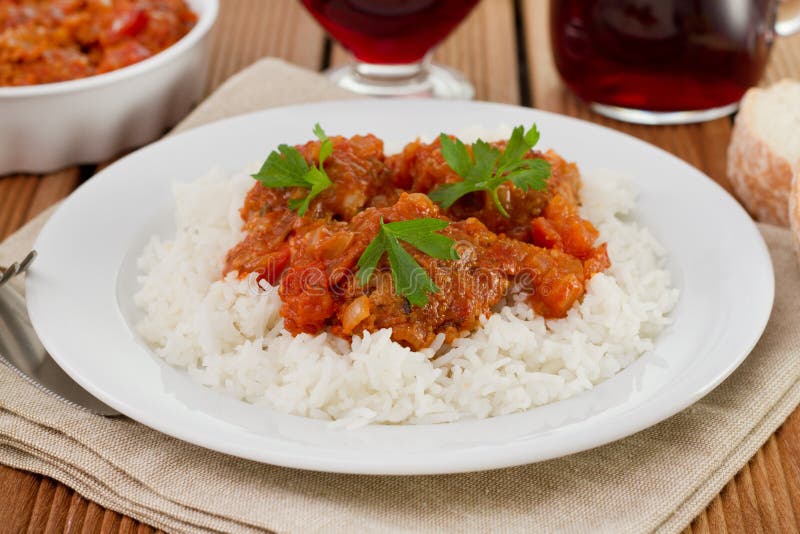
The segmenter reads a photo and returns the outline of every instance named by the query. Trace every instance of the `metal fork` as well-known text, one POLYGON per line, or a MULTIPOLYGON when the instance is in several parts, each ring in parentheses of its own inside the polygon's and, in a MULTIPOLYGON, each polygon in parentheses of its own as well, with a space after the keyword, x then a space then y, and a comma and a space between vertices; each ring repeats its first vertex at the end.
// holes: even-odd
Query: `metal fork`
POLYGON ((5 365, 29 383, 65 403, 92 413, 105 416, 116 416, 120 414, 91 395, 75 382, 57 365, 44 348, 36 335, 28 317, 26 307, 22 296, 9 286, 3 287, 12 278, 27 271, 36 256, 36 252, 32 251, 22 261, 14 263, 4 270, 0 278, 0 363, 5 365))
POLYGON ((1 274, 0 277, 0 286, 2 286, 14 277, 27 271, 33 261, 37 255, 37 251, 33 250, 28 253, 22 261, 13 263, 6 268, 0 267, 1 274))

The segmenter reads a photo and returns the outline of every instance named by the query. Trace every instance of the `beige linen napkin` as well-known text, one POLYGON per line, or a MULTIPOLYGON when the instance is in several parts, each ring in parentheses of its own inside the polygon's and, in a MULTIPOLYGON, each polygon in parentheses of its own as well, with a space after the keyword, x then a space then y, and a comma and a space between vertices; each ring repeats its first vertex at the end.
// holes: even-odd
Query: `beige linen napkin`
MULTIPOLYGON (((700 512, 800 402, 800 276, 788 231, 763 224, 760 228, 772 253, 778 290, 773 314, 762 340, 740 368, 718 388, 694 406, 660 424, 621 441, 569 457, 517 468, 449 476, 379 477, 324 474, 263 465, 220 454, 173 439, 127 419, 103 419, 66 406, 35 389, 0 365, 0 462, 54 477, 102 505, 168 530, 189 532, 206 530, 243 531, 265 529, 279 532, 448 531, 606 531, 611 532, 678 531, 700 512)), ((346 96, 319 76, 274 60, 264 60, 233 78, 186 120, 183 128, 225 116, 279 104, 346 96)), ((0 264, 24 256, 47 213, 0 245, 0 264)))

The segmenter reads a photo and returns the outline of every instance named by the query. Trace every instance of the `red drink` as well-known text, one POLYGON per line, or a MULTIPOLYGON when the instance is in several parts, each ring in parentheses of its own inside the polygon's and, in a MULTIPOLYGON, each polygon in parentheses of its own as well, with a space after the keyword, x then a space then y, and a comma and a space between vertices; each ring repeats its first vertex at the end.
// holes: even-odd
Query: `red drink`
POLYGON ((360 61, 375 64, 406 64, 420 61, 431 49, 446 37, 449 33, 469 12, 479 0, 301 0, 305 6, 332 36, 336 39, 360 61))
POLYGON ((737 102, 748 88, 756 85, 764 70, 773 36, 777 0, 551 0, 551 38, 557 67, 563 79, 576 94, 588 102, 652 111, 684 111, 717 108, 737 102))

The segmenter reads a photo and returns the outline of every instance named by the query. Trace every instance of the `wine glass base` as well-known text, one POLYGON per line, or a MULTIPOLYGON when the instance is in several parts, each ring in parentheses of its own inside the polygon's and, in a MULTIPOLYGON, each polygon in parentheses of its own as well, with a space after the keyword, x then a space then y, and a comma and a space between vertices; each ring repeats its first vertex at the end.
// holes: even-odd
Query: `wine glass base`
POLYGON ((421 74, 412 77, 401 79, 386 78, 385 80, 362 76, 352 65, 347 65, 330 69, 325 72, 326 76, 332 81, 341 87, 362 95, 378 97, 426 97, 469 100, 474 98, 475 90, 472 84, 458 71, 437 64, 429 64, 421 74))
POLYGON ((604 116, 625 122, 648 125, 671 125, 696 123, 709 121, 730 115, 736 112, 740 104, 736 102, 724 106, 703 110, 664 112, 641 110, 596 103, 589 103, 592 110, 604 116))

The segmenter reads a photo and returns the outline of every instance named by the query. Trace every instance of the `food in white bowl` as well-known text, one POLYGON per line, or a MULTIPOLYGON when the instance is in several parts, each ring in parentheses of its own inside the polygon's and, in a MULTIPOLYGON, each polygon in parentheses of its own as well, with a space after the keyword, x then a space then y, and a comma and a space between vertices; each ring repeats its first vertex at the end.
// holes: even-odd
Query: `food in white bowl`
POLYGON ((319 140, 295 147, 281 145, 253 175, 216 173, 176 188, 177 235, 168 242, 154 237, 139 260, 141 288, 134 299, 144 313, 137 330, 166 362, 186 370, 196 381, 240 399, 290 413, 355 426, 371 423, 436 423, 509 414, 571 397, 615 375, 652 347, 679 295, 664 264, 665 251, 645 228, 625 218, 634 205, 634 195, 624 179, 612 173, 582 173, 553 151, 534 151, 539 132, 520 128, 492 145, 477 141, 470 148, 445 136, 431 143, 412 141, 398 154, 386 156, 382 141, 373 135, 329 138, 318 128, 319 140))
MULTIPOLYGON (((20 171, 49 172, 72 164, 101 162, 118 154, 123 150, 145 144, 155 139, 187 113, 203 96, 208 60, 207 37, 217 15, 218 0, 185 0, 197 18, 196 23, 181 21, 181 26, 170 36, 144 31, 142 42, 120 39, 116 48, 113 41, 121 36, 110 35, 102 38, 109 46, 87 45, 83 49, 71 42, 61 42, 62 47, 49 50, 38 64, 32 57, 18 57, 16 66, 0 56, 0 86, 0 104, 0 174, 20 171), (178 38, 190 26, 188 33, 178 38), (71 58, 56 57, 69 54, 71 58)), ((22 15, 7 14, 6 24, 17 23, 17 28, 3 33, 8 51, 21 50, 12 46, 17 31, 21 37, 41 34, 41 30, 24 32, 26 25, 11 20, 22 15)), ((143 25, 154 26, 163 19, 130 12, 131 31, 140 31, 143 25)), ((120 26, 115 19, 110 24, 120 26)), ((151 4, 142 0, 142 6, 151 4)))
POLYGON ((188 33, 197 21, 197 16, 183 0, 59 0, 44 2, 37 0, 12 0, 0 4, 0 86, 19 86, 61 82, 105 73, 125 67, 149 58, 172 45, 188 33))

